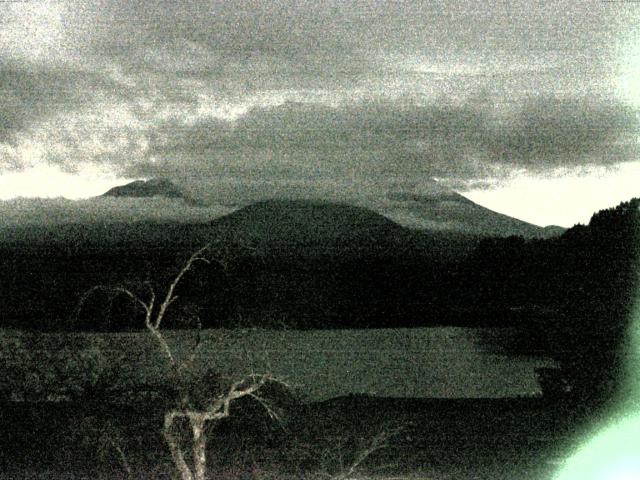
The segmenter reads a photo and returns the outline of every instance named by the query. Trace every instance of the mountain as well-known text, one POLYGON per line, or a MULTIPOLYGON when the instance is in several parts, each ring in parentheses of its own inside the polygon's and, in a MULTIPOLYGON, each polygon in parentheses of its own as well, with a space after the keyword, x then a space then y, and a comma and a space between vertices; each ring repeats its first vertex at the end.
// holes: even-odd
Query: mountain
POLYGON ((220 228, 233 231, 236 235, 247 237, 260 242, 281 245, 329 245, 342 244, 374 238, 379 242, 394 236, 402 236, 406 229, 383 216, 365 208, 327 202, 296 200, 264 200, 238 210, 212 223, 220 228))
POLYGON ((170 181, 165 179, 150 179, 148 180, 137 180, 125 185, 117 186, 112 188, 103 194, 102 197, 125 197, 134 198, 157 197, 163 197, 173 199, 181 199, 190 204, 198 203, 187 195, 178 187, 170 181))
POLYGON ((403 192, 392 192, 387 195, 389 203, 384 213, 389 217, 405 225, 412 224, 416 227, 436 231, 452 231, 483 236, 501 237, 516 236, 521 236, 525 238, 549 238, 562 234, 566 229, 556 226, 542 227, 502 214, 481 206, 468 199, 462 195, 450 190, 440 189, 427 194, 418 194, 403 192))
POLYGON ((3 234, 0 244, 9 244, 26 249, 55 247, 70 252, 78 252, 84 249, 99 250, 131 250, 160 249, 169 251, 196 249, 208 242, 253 245, 265 256, 285 254, 290 257, 294 255, 305 257, 323 255, 341 256, 420 255, 434 256, 432 251, 436 250, 438 258, 444 260, 468 252, 477 242, 476 237, 448 232, 429 232, 409 229, 367 208, 327 202, 300 200, 264 200, 211 219, 190 222, 156 219, 133 221, 94 217, 93 221, 83 217, 76 221, 63 223, 18 225, 1 229, 3 234))
MULTIPOLYGON (((429 232, 452 233, 479 236, 495 236, 499 237, 520 236, 527 238, 548 238, 560 235, 566 230, 561 227, 540 227, 481 206, 448 188, 434 181, 428 184, 427 190, 420 193, 397 191, 375 198, 354 199, 355 204, 347 198, 340 200, 333 199, 329 201, 309 199, 305 192, 292 192, 293 196, 277 197, 282 199, 257 199, 239 210, 233 222, 251 222, 262 237, 281 234, 295 240, 301 240, 301 235, 306 235, 313 242, 313 231, 306 231, 303 225, 313 219, 316 223, 312 230, 320 224, 329 229, 336 218, 352 221, 364 216, 381 227, 380 218, 374 221, 370 216, 374 211, 401 226, 414 230, 424 230, 429 232), (296 215, 303 221, 296 224, 296 215), (365 210, 370 212, 363 216, 365 210)), ((147 181, 139 180, 110 189, 101 197, 130 198, 159 197, 169 199, 180 199, 192 206, 203 206, 170 181, 165 179, 152 179, 147 181)), ((208 190, 201 187, 196 188, 198 198, 208 198, 208 205, 220 204, 214 197, 209 184, 208 190)), ((345 233, 349 229, 337 229, 345 233)))
POLYGON ((260 250, 274 253, 286 252, 288 256, 295 255, 311 256, 326 255, 351 257, 358 256, 426 256, 446 260, 468 253, 478 241, 475 236, 450 232, 432 232, 409 229, 368 208, 338 203, 302 200, 265 200, 240 209, 212 222, 220 237, 229 237, 258 246, 260 250))

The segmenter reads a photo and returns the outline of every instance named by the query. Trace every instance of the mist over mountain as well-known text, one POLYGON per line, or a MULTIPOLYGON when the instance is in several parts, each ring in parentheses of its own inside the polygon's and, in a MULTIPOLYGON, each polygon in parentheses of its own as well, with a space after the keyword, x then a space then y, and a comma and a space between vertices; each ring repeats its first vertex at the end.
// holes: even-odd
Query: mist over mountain
POLYGON ((265 200, 230 212, 210 207, 196 208, 161 197, 147 199, 123 197, 119 198, 99 198, 84 203, 83 215, 65 215, 73 212, 73 206, 65 202, 49 204, 56 206, 46 218, 50 223, 40 223, 38 218, 29 222, 0 226, 2 237, 0 244, 9 244, 29 250, 51 246, 70 252, 78 252, 87 249, 125 250, 140 251, 148 248, 178 251, 198 248, 206 243, 254 245, 264 256, 299 256, 303 258, 324 255, 349 258, 356 256, 405 255, 425 255, 442 260, 456 258, 469 252, 478 241, 478 235, 449 231, 433 231, 409 229, 367 208, 327 202, 300 200, 265 200), (167 208, 165 214, 155 214, 157 207, 167 208), (113 209, 105 208, 103 201, 113 209), (109 211, 118 213, 110 216, 109 211))
MULTIPOLYGON (((387 310, 395 311, 392 318, 397 318, 403 302, 415 303, 419 285, 424 284, 434 271, 469 254, 478 242, 478 237, 462 234, 410 230, 369 209, 347 205, 312 201, 270 200, 251 205, 212 220, 191 223, 170 221, 89 222, 18 226, 5 231, 0 244, 2 283, 8 290, 16 290, 10 305, 1 316, 5 324, 33 325, 34 318, 49 325, 68 326, 69 316, 82 292, 98 284, 138 283, 143 277, 163 284, 183 259, 205 244, 214 244, 212 255, 218 249, 229 252, 237 265, 228 279, 213 267, 193 275, 196 283, 180 294, 185 301, 201 305, 209 320, 225 324, 237 317, 240 308, 243 318, 255 321, 264 316, 283 315, 301 327, 341 324, 345 326, 356 317, 366 324, 375 314, 383 322, 387 310), (30 272, 42 272, 35 282, 30 272)), ((110 321, 102 309, 91 317, 89 328, 108 329, 110 325, 122 325, 122 319, 110 321)), ((135 325, 130 312, 125 323, 135 325)))
POLYGON ((428 182, 417 190, 394 189, 383 195, 375 195, 365 192, 361 195, 348 191, 322 198, 316 193, 292 191, 289 195, 276 191, 272 197, 263 198, 258 194, 254 200, 243 201, 232 192, 227 197, 210 184, 208 194, 202 187, 186 190, 178 183, 165 179, 136 180, 113 188, 99 196, 82 200, 70 200, 63 198, 18 198, 0 202, 0 232, 6 237, 18 237, 27 230, 48 226, 71 224, 86 224, 95 227, 99 224, 152 222, 165 223, 199 223, 213 221, 234 211, 243 211, 234 218, 234 222, 247 221, 252 218, 256 228, 263 233, 289 235, 293 239, 303 236, 312 237, 317 226, 304 227, 304 223, 319 222, 327 229, 330 223, 349 221, 357 229, 364 212, 374 212, 404 228, 434 233, 505 237, 516 235, 526 238, 548 238, 561 234, 565 229, 558 227, 540 227, 490 210, 435 182, 428 182), (300 215, 302 221, 296 226, 290 222, 295 215, 300 215), (291 228, 283 230, 285 224, 291 228))

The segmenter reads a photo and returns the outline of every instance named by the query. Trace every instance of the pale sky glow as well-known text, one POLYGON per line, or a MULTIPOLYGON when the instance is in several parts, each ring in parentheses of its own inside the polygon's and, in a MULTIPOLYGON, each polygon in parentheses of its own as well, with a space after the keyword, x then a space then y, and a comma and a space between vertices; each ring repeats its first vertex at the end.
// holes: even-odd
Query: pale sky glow
POLYGON ((0 200, 6 200, 18 197, 32 197, 49 198, 64 197, 70 199, 80 199, 99 195, 113 187, 124 183, 130 180, 88 169, 80 173, 64 173, 57 167, 42 164, 20 172, 0 174, 0 200))
POLYGON ((0 45, 6 45, 11 47, 13 57, 21 60, 47 62, 62 60, 70 60, 74 56, 72 40, 66 36, 65 21, 68 17, 67 7, 60 1, 39 0, 24 2, 6 2, 8 11, 3 13, 5 20, 11 27, 0 29, 0 45))
POLYGON ((491 209, 541 226, 552 225, 570 227, 577 223, 588 224, 592 214, 599 210, 615 206, 619 203, 640 195, 639 181, 640 177, 640 161, 626 163, 615 168, 607 169, 599 167, 573 174, 565 171, 557 171, 556 175, 534 176, 525 174, 515 175, 513 179, 501 182, 493 188, 461 191, 464 196, 481 205, 491 209))
POLYGON ((635 106, 640 108, 640 36, 636 29, 628 38, 621 42, 619 57, 617 68, 618 72, 617 85, 620 95, 626 101, 635 106))

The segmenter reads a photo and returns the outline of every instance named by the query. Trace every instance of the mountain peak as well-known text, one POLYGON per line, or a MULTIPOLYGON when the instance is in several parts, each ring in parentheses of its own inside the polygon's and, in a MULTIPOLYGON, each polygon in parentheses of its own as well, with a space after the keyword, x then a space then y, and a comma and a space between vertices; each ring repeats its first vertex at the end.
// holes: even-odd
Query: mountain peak
POLYGON ((269 199, 257 202, 235 211, 214 222, 223 226, 236 238, 248 238, 260 244, 275 245, 282 249, 285 244, 289 250, 296 248, 309 248, 324 252, 345 251, 357 251, 371 249, 378 251, 391 249, 391 245, 397 246, 407 233, 406 229, 387 218, 369 209, 345 204, 313 200, 269 199))
POLYGON ((146 180, 136 180, 124 185, 113 187, 102 195, 102 197, 123 197, 138 198, 161 197, 175 199, 181 199, 189 203, 196 203, 178 187, 174 183, 167 179, 161 178, 153 178, 146 180))

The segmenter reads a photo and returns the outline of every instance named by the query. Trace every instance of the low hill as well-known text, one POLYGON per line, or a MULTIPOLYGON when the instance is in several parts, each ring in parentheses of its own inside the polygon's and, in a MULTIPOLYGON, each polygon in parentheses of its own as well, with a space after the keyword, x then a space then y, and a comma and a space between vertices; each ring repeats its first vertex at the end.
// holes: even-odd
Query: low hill
POLYGON ((217 224, 245 232, 256 238, 271 242, 308 244, 334 240, 345 241, 360 239, 364 236, 379 236, 402 235, 406 229, 385 217, 365 208, 333 203, 297 200, 266 200, 240 209, 224 217, 217 224))

